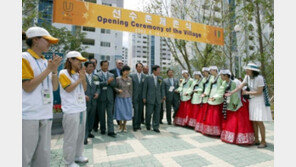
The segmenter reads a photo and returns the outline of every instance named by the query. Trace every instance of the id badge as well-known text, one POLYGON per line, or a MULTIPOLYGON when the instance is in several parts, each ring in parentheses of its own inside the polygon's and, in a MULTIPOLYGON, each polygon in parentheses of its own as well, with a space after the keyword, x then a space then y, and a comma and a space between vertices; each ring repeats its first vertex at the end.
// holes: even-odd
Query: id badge
POLYGON ((42 90, 42 94, 43 104, 51 104, 51 98, 50 91, 48 90, 42 90))
POLYGON ((107 90, 107 87, 103 87, 103 90, 107 90))
POLYGON ((77 100, 78 104, 83 104, 84 102, 83 95, 79 93, 78 95, 77 93, 77 100))
POLYGON ((174 86, 170 86, 169 91, 170 92, 172 92, 174 90, 174 86))
POLYGON ((142 79, 142 82, 146 81, 144 80, 146 79, 142 79))
POLYGON ((94 81, 95 86, 96 85, 99 85, 99 81, 94 81))
POLYGON ((128 81, 127 85, 130 86, 131 85, 128 81))

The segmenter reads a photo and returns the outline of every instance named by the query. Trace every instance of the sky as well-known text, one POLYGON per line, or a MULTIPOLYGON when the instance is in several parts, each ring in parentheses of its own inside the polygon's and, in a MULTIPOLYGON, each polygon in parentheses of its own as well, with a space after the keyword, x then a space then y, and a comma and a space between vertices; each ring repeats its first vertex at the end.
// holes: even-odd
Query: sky
MULTIPOLYGON (((139 11, 139 7, 140 9, 144 3, 145 0, 124 0, 124 9, 135 10, 135 11, 139 11)), ((128 37, 129 33, 127 32, 123 32, 123 46, 128 48, 128 37)))

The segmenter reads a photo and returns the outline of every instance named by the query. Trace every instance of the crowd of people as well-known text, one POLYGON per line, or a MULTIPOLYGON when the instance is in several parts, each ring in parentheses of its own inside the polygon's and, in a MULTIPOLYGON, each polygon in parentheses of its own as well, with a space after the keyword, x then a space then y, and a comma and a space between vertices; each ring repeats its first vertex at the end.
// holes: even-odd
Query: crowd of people
POLYGON ((268 94, 264 79, 260 74, 259 66, 249 62, 246 68, 246 77, 242 82, 234 78, 229 70, 220 70, 215 66, 201 68, 203 72, 195 71, 192 79, 187 70, 183 70, 181 79, 176 78, 172 69, 167 70, 167 78, 160 77, 160 66, 153 65, 149 76, 149 67, 137 62, 135 67, 136 72, 130 75, 131 67, 123 64, 121 60, 117 60, 115 69, 109 70, 109 64, 107 60, 100 61, 100 70, 97 70, 97 60, 93 58, 88 60, 76 51, 71 51, 66 54, 66 61, 63 69, 58 73, 58 68, 62 60, 59 56, 53 55, 52 59, 46 60, 42 54, 48 51, 51 44, 56 44, 59 40, 53 37, 44 29, 40 27, 31 27, 25 32, 28 50, 22 54, 22 101, 23 106, 22 111, 22 160, 23 166, 50 166, 50 148, 53 100, 53 92, 60 86, 61 103, 63 114, 63 125, 64 133, 63 154, 65 165, 72 167, 80 166, 76 162, 87 163, 88 159, 83 156, 84 145, 88 144, 88 138, 94 138, 92 131, 96 132, 100 129, 100 134, 115 137, 117 133, 128 133, 126 122, 132 120, 132 127, 134 132, 141 130, 141 124, 145 125, 146 129, 160 133, 159 127, 162 122, 164 111, 166 112, 167 123, 179 126, 188 126, 205 135, 219 136, 222 141, 229 143, 250 145, 255 144, 260 148, 266 147, 264 121, 273 121, 268 102, 268 94), (118 129, 114 130, 114 119, 118 125, 118 129), (261 142, 257 134, 260 129, 261 142))

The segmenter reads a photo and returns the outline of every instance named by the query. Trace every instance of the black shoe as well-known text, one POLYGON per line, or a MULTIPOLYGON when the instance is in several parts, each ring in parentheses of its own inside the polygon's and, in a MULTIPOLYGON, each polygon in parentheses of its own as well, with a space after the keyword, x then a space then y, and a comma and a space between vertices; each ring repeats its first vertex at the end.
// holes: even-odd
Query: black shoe
POLYGON ((133 130, 135 133, 138 129, 139 128, 133 128, 133 130))
POLYGON ((162 120, 161 122, 160 120, 160 124, 163 124, 162 120))
POLYGON ((139 127, 138 130, 141 130, 141 127, 139 127))
POLYGON ((105 131, 101 131, 101 134, 104 135, 105 133, 105 131))
POLYGON ((172 125, 170 121, 168 124, 168 125, 172 125))
POLYGON ((153 131, 158 132, 156 133, 160 133, 159 129, 154 129, 153 131))
POLYGON ((98 129, 94 129, 94 132, 98 132, 98 129))
POLYGON ((87 145, 88 144, 88 140, 86 138, 84 141, 84 145, 87 145))
POLYGON ((108 132, 108 136, 113 137, 115 138, 116 136, 117 135, 113 132, 109 133, 108 132))
POLYGON ((95 136, 94 135, 90 133, 88 136, 90 138, 94 138, 95 136))
POLYGON ((146 127, 147 130, 151 130, 151 128, 150 127, 146 127))

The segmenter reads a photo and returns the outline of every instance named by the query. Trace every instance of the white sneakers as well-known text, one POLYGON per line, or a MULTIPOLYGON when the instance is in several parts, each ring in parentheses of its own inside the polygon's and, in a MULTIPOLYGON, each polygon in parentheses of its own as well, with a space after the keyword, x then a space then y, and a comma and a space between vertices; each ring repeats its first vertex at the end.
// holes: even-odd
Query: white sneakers
POLYGON ((79 165, 74 162, 69 165, 66 167, 81 167, 79 165))
POLYGON ((80 163, 87 163, 88 162, 88 158, 83 156, 79 156, 81 157, 76 157, 75 160, 75 162, 80 163))

